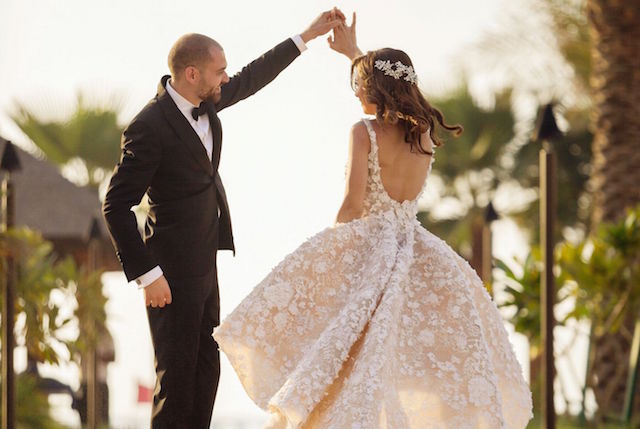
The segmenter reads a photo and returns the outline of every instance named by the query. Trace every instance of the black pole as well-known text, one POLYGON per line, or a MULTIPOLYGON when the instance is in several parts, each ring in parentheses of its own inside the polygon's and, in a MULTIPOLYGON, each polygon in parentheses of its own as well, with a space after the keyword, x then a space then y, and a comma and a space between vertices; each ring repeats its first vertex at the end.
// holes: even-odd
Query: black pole
POLYGON ((555 288, 553 271, 554 261, 554 242, 553 233, 555 225, 555 154, 542 149, 540 153, 540 190, 541 194, 540 207, 541 233, 541 247, 543 255, 543 263, 544 269, 541 278, 541 324, 543 351, 542 369, 543 379, 543 427, 547 429, 555 429, 554 388, 553 384, 555 375, 553 334, 554 320, 553 310, 554 306, 555 288))
POLYGON ((490 201, 485 210, 484 219, 482 245, 482 279, 492 297, 495 298, 493 287, 492 272, 493 267, 492 248, 492 234, 491 227, 493 222, 499 218, 499 217, 492 203, 490 201))
POLYGON ((627 424, 631 422, 636 388, 637 381, 638 377, 640 357, 640 318, 635 322, 634 332, 629 359, 629 365, 627 385, 625 396, 625 402, 623 410, 623 421, 627 424))
POLYGON ((540 206, 540 239, 543 263, 543 272, 541 278, 541 335, 543 351, 542 362, 542 421, 544 429, 555 429, 556 417, 554 402, 554 384, 555 373, 553 328, 555 323, 553 310, 555 297, 555 289, 553 269, 554 265, 554 252, 555 244, 554 235, 556 219, 556 192, 557 188, 556 167, 556 157, 549 140, 561 134, 558 128, 554 117, 552 104, 547 104, 538 119, 535 139, 543 144, 539 154, 540 206))
MULTIPOLYGON (((96 429, 101 425, 102 407, 103 401, 100 393, 99 382, 97 378, 97 358, 97 343, 99 340, 99 333, 96 332, 95 322, 92 331, 95 335, 94 339, 90 343, 89 349, 85 357, 87 360, 86 364, 87 378, 87 423, 89 429, 96 429)), ((99 241, 101 236, 97 219, 93 218, 91 226, 88 244, 87 267, 88 274, 95 271, 99 268, 99 241)))
MULTIPOLYGON (((16 278, 15 261, 11 252, 7 252, 5 260, 6 268, 3 294, 2 323, 2 429, 12 429, 16 427, 15 412, 15 378, 13 354, 15 346, 14 330, 15 316, 15 288, 16 278)), ((2 184, 2 216, 1 233, 6 238, 7 231, 15 225, 15 192, 11 172, 20 169, 19 160, 11 142, 7 141, 4 150, 0 164, 0 168, 5 174, 2 184)))

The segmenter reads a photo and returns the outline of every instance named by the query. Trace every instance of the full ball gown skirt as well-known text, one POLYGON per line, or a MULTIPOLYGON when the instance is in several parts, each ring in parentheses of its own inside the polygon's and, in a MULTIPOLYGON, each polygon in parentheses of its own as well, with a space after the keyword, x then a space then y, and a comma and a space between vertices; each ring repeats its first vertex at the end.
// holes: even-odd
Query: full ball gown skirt
POLYGON ((308 240, 282 261, 239 305, 214 331, 214 338, 228 358, 250 398, 271 415, 269 428, 368 429, 372 428, 407 429, 525 428, 532 415, 531 393, 523 377, 498 310, 481 281, 469 264, 443 241, 423 228, 416 218, 418 198, 400 203, 390 198, 382 185, 375 132, 368 121, 364 120, 371 140, 365 214, 362 218, 327 228, 308 240))

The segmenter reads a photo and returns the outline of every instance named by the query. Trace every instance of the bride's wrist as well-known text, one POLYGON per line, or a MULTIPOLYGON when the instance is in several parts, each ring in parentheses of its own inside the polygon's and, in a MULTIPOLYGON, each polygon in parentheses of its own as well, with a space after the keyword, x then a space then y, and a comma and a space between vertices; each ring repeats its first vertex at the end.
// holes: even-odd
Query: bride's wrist
POLYGON ((351 51, 349 57, 352 61, 356 58, 362 55, 362 51, 356 46, 351 51))

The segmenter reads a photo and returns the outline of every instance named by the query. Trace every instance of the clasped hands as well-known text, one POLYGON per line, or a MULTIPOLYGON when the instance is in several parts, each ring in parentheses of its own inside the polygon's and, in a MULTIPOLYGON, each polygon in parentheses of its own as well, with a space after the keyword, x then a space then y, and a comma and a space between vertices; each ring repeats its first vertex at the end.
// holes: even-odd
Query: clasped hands
POLYGON ((356 32, 356 12, 353 13, 351 26, 347 25, 345 16, 341 10, 336 7, 332 9, 324 12, 317 17, 301 35, 302 39, 306 43, 311 40, 332 30, 334 33, 327 38, 330 48, 346 56, 351 60, 362 54, 357 45, 356 32))
MULTIPOLYGON (((351 60, 362 54, 357 45, 356 36, 356 15, 354 11, 352 18, 352 22, 349 27, 346 23, 346 18, 342 12, 335 7, 322 13, 301 33, 301 37, 305 43, 329 32, 333 29, 333 35, 330 35, 327 39, 330 48, 346 56, 351 60)), ((172 302, 172 296, 170 288, 166 279, 163 275, 144 288, 145 305, 154 308, 158 307, 163 308, 172 302)))

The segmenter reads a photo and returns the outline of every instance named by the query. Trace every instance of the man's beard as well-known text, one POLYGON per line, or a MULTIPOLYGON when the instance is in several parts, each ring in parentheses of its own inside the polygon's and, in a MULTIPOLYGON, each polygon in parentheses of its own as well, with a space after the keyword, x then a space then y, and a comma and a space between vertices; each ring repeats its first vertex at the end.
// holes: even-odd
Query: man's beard
POLYGON ((221 98, 221 92, 218 86, 218 89, 213 89, 203 93, 199 94, 199 98, 203 100, 203 101, 207 101, 215 103, 219 102, 221 98))

